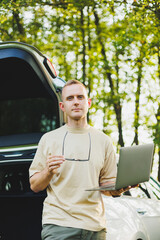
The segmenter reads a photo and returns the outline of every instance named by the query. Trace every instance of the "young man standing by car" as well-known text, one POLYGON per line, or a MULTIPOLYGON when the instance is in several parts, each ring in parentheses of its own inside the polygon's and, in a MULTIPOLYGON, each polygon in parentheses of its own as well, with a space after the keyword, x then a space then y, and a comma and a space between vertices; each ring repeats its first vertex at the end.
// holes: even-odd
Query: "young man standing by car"
MULTIPOLYGON (((47 189, 47 196, 44 202, 42 221, 43 226, 42 233, 42 240, 49 240, 53 239, 64 240, 74 240, 78 239, 93 240, 106 240, 106 226, 105 211, 102 198, 100 191, 86 191, 86 189, 100 185, 104 185, 111 181, 115 181, 116 175, 116 158, 110 138, 101 132, 88 125, 87 120, 87 112, 91 105, 91 100, 87 95, 87 90, 83 84, 76 80, 69 80, 62 90, 62 102, 59 104, 62 111, 66 113, 67 117, 67 124, 57 129, 43 135, 41 139, 35 156, 30 168, 30 180, 31 188, 34 192, 38 192, 47 189)), ((110 196, 119 195, 126 190, 122 189, 118 191, 107 191, 102 193, 110 196)))

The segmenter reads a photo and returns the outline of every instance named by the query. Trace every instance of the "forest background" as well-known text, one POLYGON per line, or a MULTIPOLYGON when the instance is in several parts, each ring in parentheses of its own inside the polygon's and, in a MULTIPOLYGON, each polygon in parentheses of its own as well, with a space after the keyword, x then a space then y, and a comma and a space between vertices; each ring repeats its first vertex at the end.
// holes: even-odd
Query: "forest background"
POLYGON ((127 146, 135 144, 142 144, 153 141, 155 145, 154 163, 156 163, 156 176, 160 182, 160 69, 160 0, 71 0, 10 0, 0 0, 0 41, 18 41, 27 43, 39 49, 43 54, 47 55, 56 68, 59 76, 66 80, 73 79, 77 79, 83 82, 88 87, 90 96, 93 102, 88 117, 90 124, 102 130, 107 134, 111 136, 118 151, 120 146, 127 146))

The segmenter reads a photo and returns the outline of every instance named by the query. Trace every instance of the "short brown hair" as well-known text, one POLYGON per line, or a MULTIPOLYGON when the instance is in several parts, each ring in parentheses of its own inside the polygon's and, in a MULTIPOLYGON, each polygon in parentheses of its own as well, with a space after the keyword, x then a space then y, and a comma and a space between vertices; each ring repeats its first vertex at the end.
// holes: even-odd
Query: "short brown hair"
MULTIPOLYGON (((67 81, 63 88, 66 88, 64 87, 76 84, 78 84, 82 85, 85 89, 86 87, 84 84, 77 80, 70 80, 68 81, 67 81)), ((63 90, 63 89, 62 88, 62 90, 63 90)))
POLYGON ((68 80, 65 84, 62 89, 62 93, 63 91, 63 89, 68 86, 76 84, 78 84, 82 86, 86 89, 86 86, 84 84, 77 80, 68 80))
POLYGON ((77 80, 68 80, 65 84, 62 89, 62 96, 63 94, 63 90, 65 87, 73 85, 78 84, 82 86, 86 89, 86 93, 87 91, 87 89, 85 85, 81 82, 77 80))

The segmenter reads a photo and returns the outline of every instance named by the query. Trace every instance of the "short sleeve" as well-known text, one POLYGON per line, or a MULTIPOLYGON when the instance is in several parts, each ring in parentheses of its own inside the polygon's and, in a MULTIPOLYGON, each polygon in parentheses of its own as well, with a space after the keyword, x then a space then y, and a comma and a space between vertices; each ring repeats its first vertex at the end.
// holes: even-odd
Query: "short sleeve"
POLYGON ((46 166, 46 156, 44 152, 45 146, 45 140, 43 135, 39 142, 37 150, 31 165, 29 169, 29 175, 30 177, 34 175, 37 172, 41 172, 46 166))
POLYGON ((105 150, 105 156, 104 165, 102 169, 101 168, 99 183, 101 184, 108 181, 114 181, 116 180, 117 172, 116 155, 112 144, 110 140, 108 141, 106 141, 105 150))

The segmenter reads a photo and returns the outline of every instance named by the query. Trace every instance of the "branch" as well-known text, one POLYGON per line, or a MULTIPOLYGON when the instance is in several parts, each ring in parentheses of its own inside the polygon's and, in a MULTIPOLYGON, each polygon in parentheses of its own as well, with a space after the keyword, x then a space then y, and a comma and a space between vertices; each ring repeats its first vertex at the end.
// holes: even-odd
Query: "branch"
POLYGON ((0 31, 3 32, 8 35, 10 39, 12 39, 12 35, 8 33, 8 31, 0 27, 0 31))

